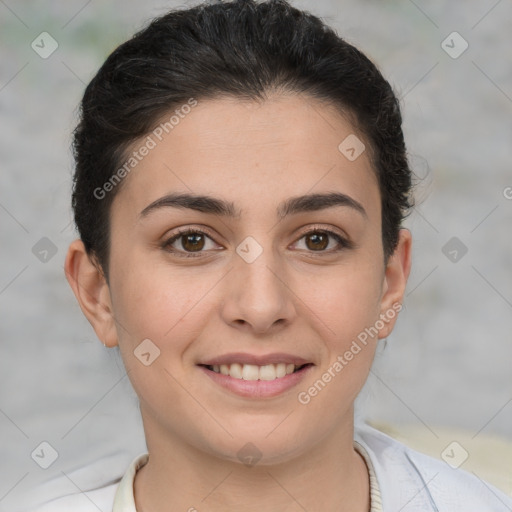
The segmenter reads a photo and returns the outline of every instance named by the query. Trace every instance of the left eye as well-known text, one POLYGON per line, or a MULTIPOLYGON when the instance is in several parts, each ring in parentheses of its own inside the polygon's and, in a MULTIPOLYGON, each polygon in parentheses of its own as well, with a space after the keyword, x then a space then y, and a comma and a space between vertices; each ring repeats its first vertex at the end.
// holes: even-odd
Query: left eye
POLYGON ((322 252, 328 249, 332 249, 340 246, 345 248, 348 244, 342 237, 335 233, 329 231, 319 230, 315 230, 307 233, 302 236, 296 244, 304 240, 305 249, 316 252, 322 252), (334 240, 335 244, 330 244, 334 240))

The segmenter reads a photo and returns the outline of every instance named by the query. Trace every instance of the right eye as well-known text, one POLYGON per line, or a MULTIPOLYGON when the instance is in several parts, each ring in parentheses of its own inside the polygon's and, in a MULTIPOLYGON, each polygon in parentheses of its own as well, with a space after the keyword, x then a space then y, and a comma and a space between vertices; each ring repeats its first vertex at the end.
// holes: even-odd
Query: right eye
POLYGON ((164 249, 181 257, 199 257, 201 253, 210 250, 218 250, 219 247, 207 233, 197 229, 187 228, 173 235, 163 243, 163 247, 164 249), (208 247, 208 242, 210 242, 210 247, 208 247))

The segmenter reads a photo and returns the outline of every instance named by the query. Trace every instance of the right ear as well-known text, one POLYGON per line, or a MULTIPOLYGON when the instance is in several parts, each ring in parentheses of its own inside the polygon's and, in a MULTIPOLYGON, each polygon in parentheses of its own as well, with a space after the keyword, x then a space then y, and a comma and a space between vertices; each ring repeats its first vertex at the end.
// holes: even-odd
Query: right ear
POLYGON ((117 334, 109 287, 104 275, 100 268, 99 264, 95 264, 87 253, 83 242, 79 239, 70 243, 65 262, 65 271, 66 277, 76 297, 82 311, 94 329, 99 339, 108 347, 115 347, 118 343, 117 334))

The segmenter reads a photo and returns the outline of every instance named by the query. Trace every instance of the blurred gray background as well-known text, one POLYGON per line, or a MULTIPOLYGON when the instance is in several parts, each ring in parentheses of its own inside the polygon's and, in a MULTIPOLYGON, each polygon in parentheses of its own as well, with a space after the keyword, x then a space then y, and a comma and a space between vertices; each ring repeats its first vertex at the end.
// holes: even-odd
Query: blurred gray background
MULTIPOLYGON (((512 442, 512 170, 512 4, 509 0, 433 1, 305 0, 291 2, 320 16, 377 63, 401 99, 410 160, 417 178, 417 206, 406 223, 414 234, 414 262, 403 313, 394 332, 377 356, 371 376, 358 402, 360 418, 393 425, 398 430, 411 425, 433 438, 443 426, 464 430, 470 438, 500 436, 512 442)), ((1 228, 0 321, 0 511, 18 512, 46 496, 78 492, 121 475, 133 457, 146 450, 137 402, 116 351, 105 349, 85 320, 64 277, 63 264, 68 243, 75 237, 70 208, 72 161, 69 147, 78 104, 85 87, 109 53, 153 17, 172 7, 196 4, 159 1, 111 0, 30 1, 0 0, 0 170, 0 224, 1 228), (35 462, 44 441, 58 452, 58 459, 46 470, 35 462)), ((509 460, 507 477, 512 492, 512 468, 509 460)), ((497 463, 504 454, 497 451, 491 455, 497 463)))

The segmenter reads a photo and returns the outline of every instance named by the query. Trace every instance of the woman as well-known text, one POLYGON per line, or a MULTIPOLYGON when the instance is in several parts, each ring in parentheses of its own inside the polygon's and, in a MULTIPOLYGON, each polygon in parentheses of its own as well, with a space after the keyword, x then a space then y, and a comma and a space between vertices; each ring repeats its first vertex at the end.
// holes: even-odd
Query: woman
MULTIPOLYGON (((133 461, 121 481, 88 495, 90 510, 139 511, 372 511, 511 511, 512 500, 476 477, 414 451, 370 427, 354 429, 353 404, 369 373, 378 341, 390 335, 400 310, 410 268, 411 234, 400 225, 411 206, 411 181, 397 98, 374 64, 313 16, 280 1, 257 3, 248 0, 200 6, 170 13, 158 19, 113 52, 86 89, 74 141, 76 165, 73 206, 80 239, 70 244, 65 272, 82 310, 105 346, 119 347, 129 378, 139 398, 148 451, 133 461)), ((68 510, 80 510, 72 501, 60 502, 68 510)))

